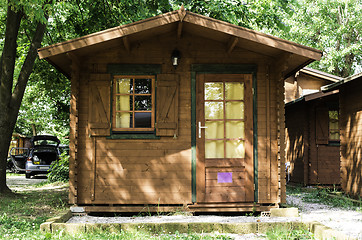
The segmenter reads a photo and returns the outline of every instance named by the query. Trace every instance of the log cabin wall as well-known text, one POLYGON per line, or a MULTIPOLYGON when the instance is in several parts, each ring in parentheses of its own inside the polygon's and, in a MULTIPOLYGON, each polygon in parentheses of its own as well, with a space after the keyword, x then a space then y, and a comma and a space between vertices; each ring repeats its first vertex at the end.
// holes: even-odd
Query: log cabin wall
POLYGON ((307 119, 305 105, 302 103, 297 103, 292 106, 286 106, 285 114, 286 116, 286 161, 290 163, 290 168, 289 172, 290 176, 290 182, 301 183, 307 185, 308 173, 308 168, 304 168, 308 166, 308 138, 305 136, 308 136, 307 119))
POLYGON ((340 91, 340 109, 341 149, 340 147, 341 155, 341 184, 344 191, 349 194, 362 197, 362 179, 361 175, 362 171, 361 151, 362 147, 362 143, 361 139, 362 135, 362 102, 360 101, 362 88, 361 83, 361 78, 360 78, 341 86, 340 91))
MULTIPOLYGON (((170 33, 133 43, 128 47, 120 42, 120 47, 83 57, 80 61, 79 82, 75 69, 72 78, 71 125, 71 184, 70 189, 71 203, 84 204, 192 204, 191 147, 191 82, 190 68, 192 64, 256 64, 258 70, 256 75, 257 111, 257 128, 253 130, 257 135, 257 193, 258 203, 265 204, 282 202, 285 195, 284 173, 280 167, 284 170, 284 156, 283 152, 284 136, 283 126, 284 122, 283 94, 284 90, 283 82, 278 72, 274 72, 272 67, 275 59, 238 48, 228 53, 226 46, 222 43, 189 34, 184 34, 181 39, 177 39, 177 34, 170 33), (179 104, 178 135, 174 137, 161 137, 157 139, 109 139, 109 133, 94 134, 89 124, 93 113, 90 108, 91 86, 95 84, 101 86, 105 89, 109 88, 112 79, 107 69, 109 64, 160 64, 162 74, 179 74, 179 104), (181 52, 182 56, 180 64, 177 68, 171 66, 170 58, 171 52, 176 48, 181 52)), ((105 113, 110 117, 110 103, 105 101, 104 106, 109 106, 105 113)), ((107 95, 106 90, 100 90, 99 94, 107 95)))
POLYGON ((308 176, 308 184, 336 185, 340 185, 340 171, 339 148, 339 141, 334 142, 330 141, 329 134, 329 116, 328 118, 329 110, 333 109, 338 110, 337 102, 338 104, 338 95, 333 96, 329 96, 322 99, 308 102, 307 106, 309 119, 309 132, 308 167, 309 171, 308 176))
POLYGON ((298 102, 286 106, 287 146, 287 159, 291 164, 291 182, 300 183, 306 185, 314 185, 318 184, 327 185, 340 185, 340 179, 339 140, 334 141, 330 139, 329 115, 331 110, 338 110, 338 94, 327 96, 308 101, 303 99, 298 102))

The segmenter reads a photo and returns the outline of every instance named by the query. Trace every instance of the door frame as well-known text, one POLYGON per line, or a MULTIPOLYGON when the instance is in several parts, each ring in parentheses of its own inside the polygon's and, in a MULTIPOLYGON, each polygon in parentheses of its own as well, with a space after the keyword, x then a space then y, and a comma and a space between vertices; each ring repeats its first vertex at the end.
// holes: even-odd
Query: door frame
POLYGON ((258 202, 258 153, 257 148, 258 144, 257 129, 257 81, 256 77, 257 71, 257 65, 253 64, 192 64, 191 67, 191 167, 192 181, 191 185, 192 193, 192 202, 196 203, 197 182, 196 181, 196 163, 197 159, 196 152, 196 136, 197 132, 196 121, 196 78, 197 74, 252 74, 253 112, 253 147, 254 181, 254 202, 258 202))

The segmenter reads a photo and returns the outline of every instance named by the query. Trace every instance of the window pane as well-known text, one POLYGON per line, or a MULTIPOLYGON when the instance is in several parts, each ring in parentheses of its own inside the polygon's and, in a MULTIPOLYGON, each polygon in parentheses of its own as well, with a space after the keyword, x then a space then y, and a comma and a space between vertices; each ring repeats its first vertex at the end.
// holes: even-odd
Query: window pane
POLYGON ((333 119, 334 120, 338 120, 338 111, 336 110, 331 110, 333 111, 329 111, 329 119, 332 120, 333 119))
POLYGON ((150 112, 136 112, 135 115, 135 128, 151 128, 151 121, 152 113, 150 112))
POLYGON ((116 128, 130 128, 132 125, 132 114, 128 112, 119 112, 117 113, 116 114, 116 128))
POLYGON ((136 94, 135 99, 135 109, 133 109, 137 111, 142 110, 152 110, 152 97, 150 96, 137 96, 136 94))
POLYGON ((228 100, 243 100, 244 98, 244 83, 236 82, 226 82, 225 85, 225 99, 228 100))
POLYGON ((245 158, 245 142, 240 140, 228 140, 230 141, 226 141, 226 157, 229 158, 245 158))
POLYGON ((209 140, 205 141, 205 158, 224 158, 224 142, 221 140, 209 140))
POLYGON ((212 122, 206 122, 205 125, 207 127, 205 130, 205 137, 208 139, 223 139, 224 137, 224 126, 223 121, 214 121, 212 122))
POLYGON ((244 122, 242 121, 227 121, 226 124, 226 138, 244 138, 245 136, 244 132, 245 132, 244 126, 244 122))
POLYGON ((338 122, 334 121, 330 121, 329 125, 331 130, 334 129, 339 129, 338 122))
POLYGON ((223 119, 223 103, 221 102, 205 102, 205 119, 223 119))
POLYGON ((227 102, 226 105, 226 119, 244 119, 244 102, 227 102))
POLYGON ((131 81, 132 83, 131 79, 117 79, 116 82, 116 93, 119 94, 127 94, 131 93, 131 84, 132 86, 131 81))
POLYGON ((152 79, 135 79, 135 93, 138 94, 151 94, 152 92, 152 79))
POLYGON ((121 96, 116 96, 116 111, 128 111, 132 108, 132 104, 130 107, 130 102, 132 102, 132 96, 128 95, 119 95, 121 96))
POLYGON ((329 139, 332 140, 337 140, 337 141, 341 139, 339 139, 340 135, 339 137, 339 132, 332 131, 334 132, 330 132, 330 134, 329 139))
POLYGON ((222 100, 223 98, 223 83, 205 83, 205 100, 222 100))

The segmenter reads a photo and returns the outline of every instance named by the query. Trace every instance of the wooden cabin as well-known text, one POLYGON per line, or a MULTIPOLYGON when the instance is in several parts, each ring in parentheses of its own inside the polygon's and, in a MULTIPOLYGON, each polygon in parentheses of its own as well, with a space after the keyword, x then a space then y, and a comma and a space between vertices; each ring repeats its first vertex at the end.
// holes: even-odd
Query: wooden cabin
POLYGON ((338 90, 330 93, 322 93, 320 89, 323 86, 337 82, 343 79, 343 78, 310 68, 305 67, 292 76, 285 80, 285 102, 286 144, 287 180, 293 183, 297 183, 305 185, 314 185, 318 184, 327 185, 340 185, 339 171, 340 167, 339 154, 338 107, 338 90))
POLYGON ((285 81, 285 103, 290 102, 309 94, 320 92, 321 87, 331 84, 335 83, 343 79, 343 78, 330 74, 314 69, 308 67, 304 67, 295 74, 289 77, 285 81))
POLYGON ((358 197, 362 197, 362 162, 361 158, 362 152, 362 143, 361 139, 362 135, 362 73, 359 73, 333 84, 324 87, 322 90, 327 93, 334 91, 339 90, 340 128, 340 137, 341 145, 340 143, 341 181, 342 189, 348 194, 358 197))
POLYGON ((142 211, 167 211, 173 208, 183 206, 193 211, 265 211, 285 201, 284 142, 284 80, 309 63, 322 57, 322 52, 308 47, 183 10, 178 10, 137 22, 117 27, 39 49, 39 57, 46 60, 71 79, 70 146, 70 203, 85 207, 85 211, 137 212, 142 211))
MULTIPOLYGON (((30 142, 30 138, 18 133, 13 133, 9 148, 9 158, 10 156, 10 152, 12 148, 26 148, 30 148, 31 144, 30 142)), ((23 153, 24 149, 19 149, 15 150, 16 149, 12 150, 14 151, 13 154, 18 154, 23 153)))
POLYGON ((325 93, 319 92, 306 95, 285 105, 286 141, 286 160, 290 165, 287 174, 287 179, 291 182, 306 185, 339 185, 340 183, 339 134, 338 115, 339 111, 338 104, 338 90, 333 92, 325 93))

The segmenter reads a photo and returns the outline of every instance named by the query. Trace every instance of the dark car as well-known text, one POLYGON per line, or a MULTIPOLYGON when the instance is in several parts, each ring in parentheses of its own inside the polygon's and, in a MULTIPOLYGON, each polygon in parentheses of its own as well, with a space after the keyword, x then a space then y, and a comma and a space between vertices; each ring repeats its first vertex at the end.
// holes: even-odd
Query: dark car
POLYGON ((11 172, 18 173, 24 173, 25 171, 25 164, 29 154, 29 148, 27 148, 13 147, 10 151, 10 155, 8 159, 7 167, 11 172))
POLYGON ((25 173, 26 178, 30 178, 32 176, 40 174, 45 174, 49 171, 51 163, 59 159, 59 146, 60 140, 56 136, 41 135, 35 136, 31 138, 31 146, 27 160, 25 164, 25 173))

